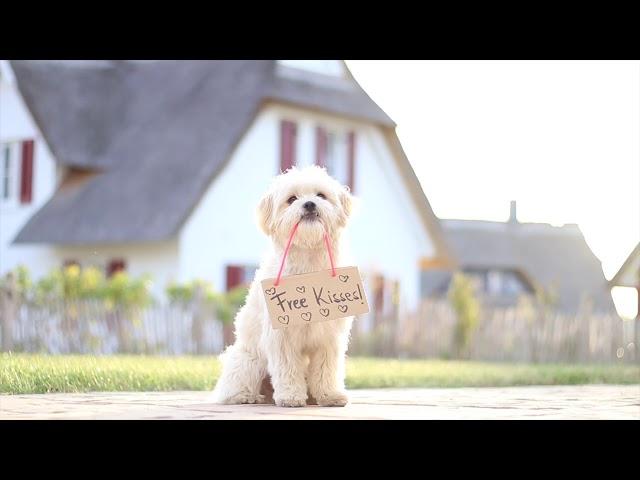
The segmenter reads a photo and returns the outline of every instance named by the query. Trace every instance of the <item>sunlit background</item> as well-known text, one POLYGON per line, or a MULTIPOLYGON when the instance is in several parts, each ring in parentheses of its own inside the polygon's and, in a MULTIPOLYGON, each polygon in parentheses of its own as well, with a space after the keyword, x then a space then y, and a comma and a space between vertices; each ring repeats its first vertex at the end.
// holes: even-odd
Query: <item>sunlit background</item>
MULTIPOLYGON (((0 60, 0 395, 63 392, 212 390, 222 370, 218 355, 236 341, 234 324, 269 240, 256 229, 256 207, 274 176, 295 166, 319 164, 360 199, 345 234, 361 276, 370 311, 353 321, 348 344, 347 388, 431 388, 593 384, 640 385, 640 325, 636 289, 614 287, 611 301, 610 284, 636 285, 640 234, 640 61, 347 61, 351 77, 340 60, 204 61, 68 60, 0 60), (427 203, 407 162, 407 157, 423 187, 427 203)), ((597 416, 611 407, 600 393, 584 393, 603 402, 597 416)), ((635 416, 637 400, 630 394, 628 409, 635 416)), ((611 390, 618 397, 627 391, 611 390)))
MULTIPOLYGON (((640 62, 518 61, 354 61, 346 61, 352 73, 367 92, 398 124, 398 134, 436 214, 441 218, 481 219, 503 221, 509 216, 509 200, 516 200, 519 221, 554 224, 578 223, 593 253, 601 260, 605 276, 610 280, 640 239, 640 62)), ((627 319, 635 316, 637 305, 635 290, 615 287, 613 295, 619 314, 627 319)))

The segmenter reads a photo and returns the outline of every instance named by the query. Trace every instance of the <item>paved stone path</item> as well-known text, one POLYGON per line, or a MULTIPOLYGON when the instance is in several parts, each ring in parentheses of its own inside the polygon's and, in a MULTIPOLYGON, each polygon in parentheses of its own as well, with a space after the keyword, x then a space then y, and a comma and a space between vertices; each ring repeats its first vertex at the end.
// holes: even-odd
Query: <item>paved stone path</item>
POLYGON ((24 395, 0 395, 0 419, 633 419, 640 420, 640 385, 621 386, 603 385, 578 386, 430 389, 394 389, 354 390, 350 392, 352 402, 344 408, 325 408, 314 406, 299 408, 282 408, 271 405, 251 405, 227 406, 213 405, 207 401, 208 392, 159 392, 24 395))

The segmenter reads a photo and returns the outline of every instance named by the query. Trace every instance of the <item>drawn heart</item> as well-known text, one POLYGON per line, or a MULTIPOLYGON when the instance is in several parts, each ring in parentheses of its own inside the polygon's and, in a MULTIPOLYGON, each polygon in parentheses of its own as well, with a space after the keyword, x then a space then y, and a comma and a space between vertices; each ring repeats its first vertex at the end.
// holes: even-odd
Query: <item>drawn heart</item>
POLYGON ((320 314, 325 317, 327 317, 329 315, 330 311, 329 309, 320 309, 320 314))
POLYGON ((275 293, 277 288, 273 287, 272 288, 265 290, 265 294, 266 293, 269 295, 271 295, 275 293))
POLYGON ((339 277, 340 281, 344 282, 345 284, 349 278, 349 276, 347 275, 339 275, 339 277))
POLYGON ((342 313, 346 312, 348 307, 346 306, 348 305, 339 305, 338 308, 342 313))
POLYGON ((305 291, 305 287, 303 286, 299 287, 296 287, 296 290, 300 293, 304 293, 305 291))
POLYGON ((285 315, 283 316, 278 316, 278 321, 282 324, 287 325, 289 322, 289 315, 285 315))
POLYGON ((304 312, 306 313, 302 313, 301 316, 302 319, 308 322, 311 320, 311 316, 312 316, 310 312, 304 312))

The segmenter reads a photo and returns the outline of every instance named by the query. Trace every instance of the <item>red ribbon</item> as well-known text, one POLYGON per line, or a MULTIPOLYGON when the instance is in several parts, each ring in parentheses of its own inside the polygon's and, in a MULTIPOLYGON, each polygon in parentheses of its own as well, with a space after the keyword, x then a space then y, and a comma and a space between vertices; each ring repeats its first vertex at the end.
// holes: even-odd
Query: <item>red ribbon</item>
MULTIPOLYGON (((274 286, 278 286, 279 285, 285 262, 294 236, 299 226, 300 222, 296 223, 291 232, 284 252, 280 267, 274 286)), ((333 255, 329 240, 328 234, 325 228, 324 239, 328 254, 331 266, 332 275, 334 278, 336 274, 333 255)))

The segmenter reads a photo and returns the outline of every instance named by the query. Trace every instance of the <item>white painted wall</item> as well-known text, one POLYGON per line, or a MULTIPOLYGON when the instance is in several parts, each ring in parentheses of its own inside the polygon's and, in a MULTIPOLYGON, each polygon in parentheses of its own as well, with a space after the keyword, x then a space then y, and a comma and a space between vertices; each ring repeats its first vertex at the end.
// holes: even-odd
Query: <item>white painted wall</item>
MULTIPOLYGON (((2 75, 0 82, 0 143, 30 139, 35 139, 32 202, 27 205, 20 205, 18 201, 6 203, 0 198, 0 276, 20 264, 27 265, 35 275, 40 275, 51 267, 52 258, 48 247, 31 245, 11 245, 12 241, 22 227, 33 214, 48 200, 55 190, 57 179, 57 172, 55 160, 33 120, 15 84, 8 61, 0 59, 0 71, 2 75)), ((0 169, 4 159, 0 158, 0 169)))
POLYGON ((357 210, 353 216, 348 234, 355 258, 364 272, 382 272, 387 279, 400 282, 401 293, 400 304, 403 308, 412 309, 417 306, 419 299, 420 275, 419 264, 420 258, 435 255, 435 247, 401 177, 389 148, 381 132, 373 126, 366 126, 358 131, 356 162, 355 196, 359 199, 357 210))
POLYGON ((433 254, 433 245, 423 224, 396 169, 392 155, 377 127, 285 106, 271 104, 263 109, 237 148, 231 160, 210 187, 180 233, 180 279, 195 278, 209 279, 219 290, 225 287, 225 266, 229 264, 258 265, 268 241, 255 225, 255 208, 270 180, 279 171, 279 125, 282 118, 295 121, 298 126, 297 159, 303 165, 312 164, 315 158, 315 129, 318 124, 344 131, 354 130, 357 135, 355 194, 359 199, 359 207, 354 215, 347 235, 350 239, 352 255, 363 273, 381 272, 390 280, 400 280, 402 303, 408 308, 416 307, 419 297, 419 258, 433 254))
POLYGON ((200 202, 182 228, 179 238, 180 269, 179 277, 182 281, 197 278, 211 281, 216 289, 223 291, 226 286, 226 265, 258 265, 262 253, 268 245, 268 240, 258 229, 255 219, 255 209, 269 181, 277 172, 279 165, 279 124, 273 112, 263 111, 256 119, 237 147, 231 159, 208 189, 200 202))

